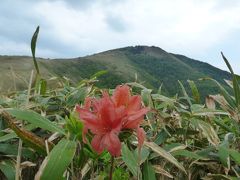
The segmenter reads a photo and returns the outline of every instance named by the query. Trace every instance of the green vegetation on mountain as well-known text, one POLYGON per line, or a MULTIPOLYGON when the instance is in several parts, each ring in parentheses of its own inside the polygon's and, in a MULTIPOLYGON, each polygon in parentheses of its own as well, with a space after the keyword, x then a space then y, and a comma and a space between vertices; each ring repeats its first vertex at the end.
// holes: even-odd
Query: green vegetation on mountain
MULTIPOLYGON (((224 85, 224 79, 230 79, 230 74, 206 63, 194 60, 184 56, 169 53, 157 47, 139 46, 134 47, 129 47, 112 50, 89 56, 72 59, 38 59, 41 73, 46 78, 50 78, 53 76, 70 78, 73 83, 77 83, 81 80, 88 78, 98 71, 106 70, 107 74, 101 76, 97 85, 103 88, 105 87, 112 88, 121 83, 137 81, 149 88, 157 90, 162 84, 162 92, 168 95, 173 95, 180 92, 178 80, 182 82, 184 86, 187 86, 187 80, 194 80, 202 95, 203 96, 219 90, 211 81, 199 81, 200 78, 210 77, 215 79, 224 85)), ((30 57, 20 56, 0 56, 0 60, 1 64, 0 69, 0 74, 1 78, 0 85, 0 91, 8 91, 26 88, 29 81, 30 73, 34 66, 30 57)), ((52 80, 48 84, 54 84, 52 80)))

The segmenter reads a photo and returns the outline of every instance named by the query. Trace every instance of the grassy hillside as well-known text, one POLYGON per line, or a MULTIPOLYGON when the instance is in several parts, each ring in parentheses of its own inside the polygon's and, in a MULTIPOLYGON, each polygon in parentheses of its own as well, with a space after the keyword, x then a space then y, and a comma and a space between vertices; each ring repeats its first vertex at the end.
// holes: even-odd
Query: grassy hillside
MULTIPOLYGON (((230 79, 230 74, 206 63, 194 60, 184 56, 169 53, 157 47, 136 46, 112 50, 84 57, 72 59, 53 59, 55 60, 38 59, 41 72, 45 78, 49 78, 53 76, 67 77, 76 83, 84 78, 88 78, 95 73, 101 70, 106 70, 109 72, 99 78, 100 81, 97 86, 104 87, 114 87, 118 84, 126 82, 135 81, 137 76, 137 81, 150 88, 158 89, 162 83, 164 94, 173 95, 179 91, 179 86, 177 80, 180 80, 186 87, 188 79, 195 81, 201 92, 204 96, 218 89, 210 82, 199 82, 198 79, 205 77, 211 77, 222 83, 224 83, 223 79, 230 79)), ((34 69, 31 57, 7 56, 0 56, 0 74, 1 78, 0 85, 0 91, 10 91, 16 89, 21 89, 25 88, 29 79, 31 70, 34 69)))

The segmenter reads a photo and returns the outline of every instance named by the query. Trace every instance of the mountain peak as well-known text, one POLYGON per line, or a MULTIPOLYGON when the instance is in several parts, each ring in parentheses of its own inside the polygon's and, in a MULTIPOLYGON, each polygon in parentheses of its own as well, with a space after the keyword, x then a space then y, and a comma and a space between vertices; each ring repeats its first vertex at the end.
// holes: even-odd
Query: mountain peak
POLYGON ((166 53, 166 51, 165 51, 159 47, 155 46, 138 45, 137 45, 135 46, 130 46, 122 48, 116 49, 114 50, 127 51, 128 51, 134 54, 149 53, 149 52, 162 53, 166 53))

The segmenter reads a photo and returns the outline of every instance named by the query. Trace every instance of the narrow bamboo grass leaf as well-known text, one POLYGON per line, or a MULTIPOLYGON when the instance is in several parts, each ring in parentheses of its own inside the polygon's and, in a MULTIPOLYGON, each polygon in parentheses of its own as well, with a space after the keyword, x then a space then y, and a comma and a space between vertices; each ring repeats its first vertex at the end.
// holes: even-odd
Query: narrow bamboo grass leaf
MULTIPOLYGON (((45 144, 45 140, 37 136, 33 133, 22 128, 21 129, 13 122, 15 121, 8 113, 4 111, 3 113, 2 111, 2 115, 4 119, 8 125, 26 144, 40 153, 45 155, 46 153, 45 144)), ((53 144, 49 143, 49 149, 52 149, 52 145, 53 144)))
POLYGON ((7 112, 11 114, 13 116, 20 120, 24 120, 32 124, 45 130, 47 130, 53 132, 58 132, 62 134, 65 134, 64 129, 55 124, 42 116, 39 114, 35 112, 30 110, 12 109, 8 109, 7 112))
POLYGON ((216 110, 214 109, 216 109, 216 105, 213 97, 209 96, 208 95, 205 99, 205 103, 208 109, 216 110))
POLYGON ((239 180, 239 178, 226 175, 218 174, 210 174, 210 173, 202 179, 207 180, 239 180))
POLYGON ((234 101, 236 100, 227 92, 227 91, 219 82, 214 79, 210 78, 204 78, 200 80, 210 80, 214 82, 220 89, 221 93, 226 100, 230 105, 231 107, 235 107, 236 105, 234 101))
POLYGON ((156 180, 156 177, 155 172, 150 162, 148 161, 147 160, 144 164, 143 169, 143 180, 156 180))
POLYGON ((215 123, 223 129, 227 131, 228 132, 230 132, 237 133, 233 131, 235 130, 225 124, 224 123, 222 120, 222 119, 215 118, 213 119, 215 123))
POLYGON ((235 98, 236 103, 237 107, 239 106, 240 102, 240 88, 238 83, 238 79, 234 73, 232 68, 229 62, 222 52, 221 53, 221 54, 228 68, 232 75, 233 86, 235 98))
MULTIPOLYGON (((227 84, 227 85, 233 89, 233 84, 231 80, 224 79, 224 80, 227 84)), ((238 80, 239 80, 239 79, 238 78, 238 80)))
POLYGON ((40 93, 41 95, 45 95, 47 88, 47 81, 45 79, 41 79, 39 85, 40 85, 39 90, 40 88, 40 93))
POLYGON ((170 153, 166 151, 162 148, 156 144, 152 142, 144 142, 144 145, 148 147, 158 154, 159 155, 165 159, 173 164, 186 174, 187 174, 185 169, 180 162, 177 161, 170 153))
POLYGON ((235 74, 237 80, 240 81, 240 75, 235 74))
POLYGON ((83 102, 86 97, 90 92, 93 89, 90 87, 83 87, 79 88, 75 90, 68 95, 66 99, 66 102, 68 106, 74 106, 78 103, 83 102))
MULTIPOLYGON (((17 138, 17 136, 15 132, 14 131, 8 134, 6 134, 2 136, 0 136, 0 142, 8 141, 9 140, 15 138, 17 138)), ((26 130, 30 131, 36 128, 37 127, 31 124, 28 125, 26 125, 25 128, 26 130)))
POLYGON ((215 115, 231 115, 229 113, 224 111, 218 110, 204 109, 200 109, 202 110, 194 111, 193 110, 192 115, 195 116, 200 116, 215 115))
POLYGON ((216 132, 212 126, 210 124, 198 119, 194 118, 192 120, 191 118, 191 123, 197 128, 202 131, 203 135, 207 138, 209 142, 215 146, 219 144, 220 142, 220 140, 216 132))
POLYGON ((225 166, 223 167, 230 168, 230 160, 228 148, 228 143, 224 143, 220 145, 218 149, 218 153, 221 163, 225 166))
POLYGON ((163 83, 161 83, 160 87, 158 89, 157 94, 162 94, 162 89, 163 83))
POLYGON ((183 85, 179 80, 178 82, 180 85, 183 95, 187 101, 190 106, 192 106, 192 104, 188 94, 187 93, 183 85))
POLYGON ((167 102, 169 105, 174 106, 174 103, 177 103, 176 99, 174 99, 158 94, 152 94, 152 95, 153 100, 157 101, 155 100, 160 101, 167 102))
POLYGON ((138 82, 135 82, 131 83, 125 83, 130 86, 135 87, 142 89, 148 89, 146 87, 141 84, 137 83, 138 82))
POLYGON ((154 108, 154 107, 151 95, 152 90, 148 89, 143 89, 141 92, 142 101, 144 102, 145 106, 149 107, 154 108))
POLYGON ((230 152, 229 153, 232 159, 239 165, 240 165, 240 152, 237 151, 233 149, 232 149, 228 151, 230 152))
MULTIPOLYGON (((140 158, 141 160, 139 164, 140 164, 140 165, 146 161, 150 153, 148 148, 142 147, 144 148, 141 148, 140 158)), ((138 157, 138 155, 139 151, 138 153, 139 149, 137 147, 134 152, 135 157, 138 157)))
POLYGON ((156 174, 160 174, 172 179, 173 179, 173 177, 170 173, 165 170, 159 165, 153 165, 153 167, 155 171, 156 174))
POLYGON ((36 29, 36 30, 33 35, 32 37, 31 44, 31 48, 33 59, 34 65, 37 72, 37 74, 41 74, 40 73, 37 61, 35 56, 36 48, 36 44, 37 40, 40 27, 38 26, 36 29))
POLYGON ((17 137, 16 133, 14 132, 1 136, 0 137, 0 142, 8 141, 9 140, 17 137))
POLYGON ((175 156, 181 156, 193 159, 203 159, 203 157, 199 155, 194 152, 189 151, 184 149, 184 150, 173 151, 175 152, 171 153, 175 156))
POLYGON ((82 177, 81 178, 83 179, 87 173, 88 173, 91 168, 93 163, 91 159, 89 160, 88 160, 81 170, 81 175, 82 177))
POLYGON ((170 137, 168 133, 163 129, 159 132, 158 133, 155 140, 154 139, 154 143, 156 143, 158 145, 162 144, 162 143, 166 141, 164 140, 166 140, 170 137))
POLYGON ((5 175, 6 179, 11 180, 15 179, 15 166, 13 162, 9 160, 5 160, 7 161, 1 161, 0 164, 0 171, 5 175))
MULTIPOLYGON (((16 144, 5 143, 1 143, 0 148, 0 153, 7 155, 17 156, 18 152, 18 145, 16 144)), ((33 150, 31 150, 28 148, 23 147, 22 150, 22 157, 27 158, 33 158, 35 153, 33 150)))
POLYGON ((189 85, 191 89, 193 97, 195 101, 195 103, 200 103, 200 95, 197 87, 195 83, 193 82, 195 81, 188 80, 189 85))
POLYGON ((77 143, 74 141, 70 140, 62 139, 52 150, 48 156, 46 157, 44 161, 40 167, 35 179, 45 180, 49 179, 62 179, 64 173, 71 162, 75 154, 77 143))
POLYGON ((127 146, 128 145, 123 144, 122 149, 122 158, 125 163, 126 164, 128 168, 135 177, 137 177, 138 173, 138 163, 137 158, 134 154, 134 153, 129 150, 127 146))
POLYGON ((108 73, 108 71, 104 70, 100 71, 99 71, 90 77, 92 79, 97 78, 103 75, 108 73))

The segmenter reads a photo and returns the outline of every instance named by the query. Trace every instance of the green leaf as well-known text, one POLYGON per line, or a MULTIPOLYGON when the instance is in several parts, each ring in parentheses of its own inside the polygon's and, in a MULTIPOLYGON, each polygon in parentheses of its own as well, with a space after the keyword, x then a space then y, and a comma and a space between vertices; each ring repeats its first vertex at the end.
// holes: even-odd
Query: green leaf
POLYGON ((64 129, 60 127, 55 124, 34 111, 28 110, 12 109, 8 109, 7 112, 8 112, 13 116, 20 120, 24 120, 32 124, 45 130, 48 130, 52 132, 58 132, 62 134, 65 134, 64 129))
POLYGON ((1 136, 0 137, 0 142, 3 142, 17 137, 16 133, 14 132, 1 136))
POLYGON ((230 160, 228 148, 228 143, 224 143, 220 145, 218 150, 218 154, 221 162, 224 166, 224 167, 229 168, 230 166, 230 160))
POLYGON ((82 138, 83 123, 84 122, 80 121, 79 120, 76 116, 78 115, 76 114, 70 113, 69 117, 67 117, 65 118, 66 122, 66 126, 65 126, 66 128, 70 133, 71 134, 75 137, 77 137, 79 141, 80 140, 81 142, 82 138))
POLYGON ((152 99, 151 94, 152 90, 148 89, 143 89, 141 92, 142 101, 144 102, 145 106, 147 106, 153 108, 154 108, 152 99))
POLYGON ((36 176, 36 177, 40 177, 41 180, 62 179, 63 175, 63 174, 71 162, 75 154, 77 143, 74 141, 63 139, 52 149, 52 150, 48 156, 46 157, 39 170, 36 176))
POLYGON ((104 70, 100 71, 99 71, 90 77, 91 79, 100 77, 101 76, 108 73, 108 71, 104 70))
POLYGON ((224 125, 223 119, 219 118, 215 118, 213 119, 215 123, 223 129, 228 132, 234 132, 234 129, 233 129, 225 124, 224 125))
POLYGON ((226 100, 230 105, 230 106, 235 107, 235 104, 234 99, 227 91, 219 82, 214 79, 210 78, 204 78, 201 80, 210 80, 214 82, 220 89, 221 93, 226 100))
POLYGON ((154 139, 154 142, 158 145, 159 145, 165 142, 165 140, 166 140, 170 137, 168 133, 163 129, 157 134, 155 141, 154 139))
POLYGON ((208 123, 198 119, 194 118, 192 118, 191 121, 192 124, 197 128, 202 131, 203 135, 207 138, 210 143, 214 145, 218 145, 220 142, 219 138, 216 132, 212 126, 208 123))
MULTIPOLYGON (((18 145, 16 144, 4 143, 0 143, 0 153, 4 153, 2 154, 17 156, 18 154, 18 145)), ((31 150, 24 147, 22 149, 22 156, 25 158, 32 158, 34 157, 34 153, 36 153, 31 150)))
POLYGON ((169 179, 174 179, 174 177, 168 172, 164 169, 163 168, 161 165, 153 165, 153 167, 155 171, 156 174, 160 174, 164 176, 171 178, 169 179))
POLYGON ((216 148, 213 146, 209 146, 204 149, 202 149, 198 151, 196 151, 196 154, 203 157, 208 158, 209 156, 209 154, 211 154, 216 151, 216 148))
MULTIPOLYGON (((142 149, 141 147, 140 160, 141 158, 140 165, 145 162, 148 157, 150 153, 148 148, 143 147, 142 149)), ((138 157, 139 150, 137 147, 134 152, 135 157, 138 157)))
POLYGON ((131 83, 126 83, 127 85, 138 88, 143 89, 148 89, 146 87, 141 84, 137 83, 138 82, 135 82, 131 83))
POLYGON ((183 95, 187 101, 190 106, 192 106, 192 104, 188 94, 187 93, 183 85, 179 80, 178 82, 180 85, 183 95))
POLYGON ((156 180, 156 177, 155 172, 150 162, 148 161, 147 160, 144 164, 143 171, 143 180, 156 180))
POLYGON ((231 176, 219 174, 211 174, 209 173, 208 175, 203 178, 206 180, 240 180, 238 179, 240 178, 231 176))
POLYGON ((196 85, 194 82, 195 81, 188 80, 189 85, 191 89, 193 97, 195 101, 195 103, 200 103, 200 95, 196 85))
POLYGON ((172 155, 177 156, 181 156, 193 159, 200 159, 204 158, 202 157, 194 152, 193 152, 186 150, 182 149, 184 150, 179 150, 172 152, 172 155))
POLYGON ((240 102, 240 88, 238 83, 238 79, 234 73, 232 68, 230 64, 222 52, 221 53, 221 54, 226 64, 232 75, 233 86, 235 97, 235 99, 237 107, 239 106, 240 102))
POLYGON ((138 165, 137 158, 134 154, 134 153, 129 150, 127 146, 128 145, 123 144, 122 149, 122 158, 125 163, 126 164, 128 168, 135 177, 137 177, 138 173, 138 165))
POLYGON ((15 166, 13 162, 9 160, 5 160, 7 161, 1 161, 0 164, 0 169, 1 171, 5 176, 8 180, 14 180, 15 178, 15 166))
POLYGON ((230 150, 229 151, 230 155, 233 160, 239 165, 240 165, 240 153, 237 151, 232 149, 230 150))
POLYGON ((40 82, 39 86, 40 84, 40 93, 41 95, 45 95, 46 94, 47 86, 47 81, 45 79, 41 79, 40 82))
POLYGON ((129 174, 124 170, 126 169, 118 168, 114 170, 113 177, 112 176, 113 180, 129 180, 130 179, 129 174))
MULTIPOLYGON (((4 136, 0 136, 0 142, 2 142, 7 141, 11 139, 16 138, 18 137, 15 132, 11 132, 11 133, 3 135, 4 136)), ((25 129, 29 131, 30 131, 36 128, 37 127, 31 124, 29 124, 25 126, 25 129)))
POLYGON ((67 98, 66 102, 68 106, 74 106, 79 103, 84 101, 86 97, 90 92, 91 91, 91 87, 83 87, 79 88, 70 93, 67 97, 67 98))
POLYGON ((39 31, 40 27, 38 26, 36 29, 36 30, 33 35, 32 37, 31 44, 31 49, 34 63, 36 71, 37 71, 37 74, 40 74, 39 68, 35 57, 36 48, 36 44, 39 31))
POLYGON ((162 148, 156 144, 152 142, 144 142, 144 145, 150 148, 151 149, 163 158, 175 165, 177 167, 186 174, 187 174, 185 169, 180 162, 177 161, 170 153, 166 151, 162 148))
POLYGON ((195 116, 202 116, 217 115, 229 115, 229 113, 221 110, 215 110, 204 108, 202 109, 197 109, 199 110, 194 109, 192 112, 192 115, 195 116))

